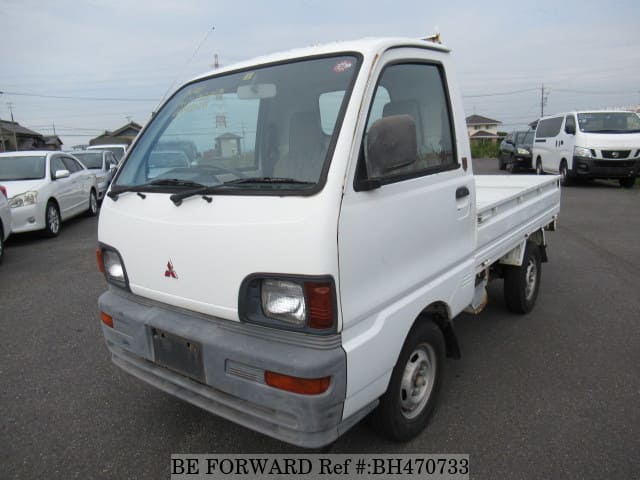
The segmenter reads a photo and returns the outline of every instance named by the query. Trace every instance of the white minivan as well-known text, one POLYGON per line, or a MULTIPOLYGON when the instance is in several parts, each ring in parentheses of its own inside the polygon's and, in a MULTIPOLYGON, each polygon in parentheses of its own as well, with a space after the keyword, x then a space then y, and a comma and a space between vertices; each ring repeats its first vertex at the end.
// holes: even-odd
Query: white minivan
POLYGON ((561 174, 564 186, 576 179, 617 179, 623 188, 632 188, 635 183, 636 177, 640 175, 640 117, 633 112, 619 111, 579 111, 554 115, 542 118, 538 121, 533 146, 533 156, 537 173, 551 172, 561 174))

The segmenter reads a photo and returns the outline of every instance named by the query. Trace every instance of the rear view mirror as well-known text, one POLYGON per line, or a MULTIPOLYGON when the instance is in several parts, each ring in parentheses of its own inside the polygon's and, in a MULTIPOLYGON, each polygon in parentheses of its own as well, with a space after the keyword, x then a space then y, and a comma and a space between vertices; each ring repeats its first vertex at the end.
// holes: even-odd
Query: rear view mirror
POLYGON ((565 127, 565 132, 568 134, 575 135, 576 131, 575 124, 566 124, 565 127))
POLYGON ((251 84, 249 85, 242 85, 237 88, 237 95, 239 99, 256 99, 271 98, 276 96, 276 84, 251 84))
POLYGON ((54 179, 56 180, 64 178, 68 178, 70 176, 70 172, 67 170, 56 170, 54 174, 54 179))
POLYGON ((410 165, 417 160, 416 123, 411 115, 394 115, 381 118, 372 124, 367 136, 366 149, 366 165, 369 178, 373 179, 394 174, 394 170, 410 165))

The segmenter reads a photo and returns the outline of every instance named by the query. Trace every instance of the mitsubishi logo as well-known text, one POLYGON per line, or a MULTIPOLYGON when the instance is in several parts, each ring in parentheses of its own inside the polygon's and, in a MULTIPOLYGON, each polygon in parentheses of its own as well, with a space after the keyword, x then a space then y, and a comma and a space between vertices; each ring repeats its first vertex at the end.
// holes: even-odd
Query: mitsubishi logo
POLYGON ((618 158, 619 154, 617 151, 613 151, 611 154, 612 158, 618 158))
POLYGON ((165 277, 170 278, 178 279, 178 276, 174 269, 174 268, 172 263, 170 259, 167 264, 167 266, 166 270, 164 274, 165 277))

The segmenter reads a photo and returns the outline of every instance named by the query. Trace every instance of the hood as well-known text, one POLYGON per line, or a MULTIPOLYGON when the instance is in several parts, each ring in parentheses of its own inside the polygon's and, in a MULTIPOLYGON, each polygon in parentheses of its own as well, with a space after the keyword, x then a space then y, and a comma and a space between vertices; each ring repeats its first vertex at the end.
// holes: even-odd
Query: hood
POLYGON ((43 179, 38 179, 34 180, 16 180, 10 181, 0 180, 0 184, 6 188, 7 192, 7 198, 11 198, 19 194, 29 191, 36 191, 47 182, 43 179))
POLYGON ((339 202, 330 208, 320 194, 310 197, 235 196, 213 195, 210 204, 197 196, 188 198, 178 207, 171 202, 168 194, 146 193, 144 199, 134 193, 121 194, 117 201, 106 198, 101 210, 98 233, 99 242, 117 250, 122 258, 132 293, 174 306, 230 320, 239 320, 237 312, 241 282, 248 276, 257 273, 274 273, 296 275, 333 275, 337 282, 337 214, 339 202))
POLYGON ((611 133, 602 134, 594 133, 581 133, 576 139, 576 145, 581 147, 597 149, 614 149, 635 150, 640 149, 640 133, 613 134, 611 133))

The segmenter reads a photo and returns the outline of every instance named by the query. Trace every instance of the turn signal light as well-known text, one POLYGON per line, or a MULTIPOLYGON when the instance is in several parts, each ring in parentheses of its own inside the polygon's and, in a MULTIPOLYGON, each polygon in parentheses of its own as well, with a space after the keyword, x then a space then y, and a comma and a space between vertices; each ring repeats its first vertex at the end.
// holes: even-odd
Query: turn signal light
POLYGON ((101 312, 101 319, 103 323, 111 328, 113 328, 113 318, 104 312, 101 312))
POLYGON ((315 379, 308 379, 290 376, 268 371, 265 371, 265 376, 264 376, 266 384, 272 387, 291 392, 307 395, 315 395, 323 393, 329 388, 331 377, 326 377, 315 379))
POLYGON ((309 282, 305 282, 304 286, 306 297, 308 304, 308 327, 315 329, 327 329, 334 326, 334 318, 333 297, 332 284, 328 282, 323 283, 309 282))
POLYGON ((99 248, 96 251, 96 256, 98 267, 100 272, 103 273, 105 272, 104 263, 102 254, 102 250, 103 249, 99 248))

